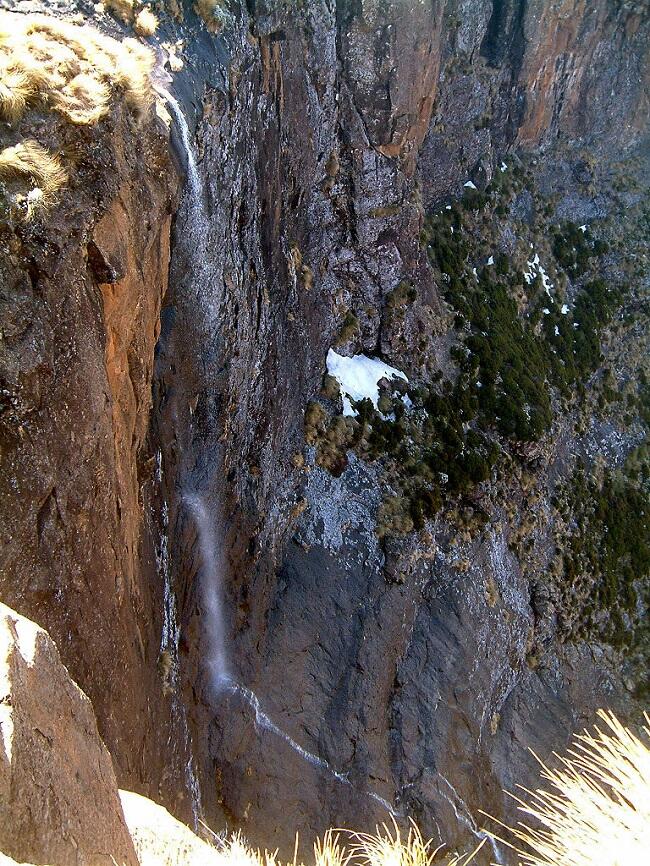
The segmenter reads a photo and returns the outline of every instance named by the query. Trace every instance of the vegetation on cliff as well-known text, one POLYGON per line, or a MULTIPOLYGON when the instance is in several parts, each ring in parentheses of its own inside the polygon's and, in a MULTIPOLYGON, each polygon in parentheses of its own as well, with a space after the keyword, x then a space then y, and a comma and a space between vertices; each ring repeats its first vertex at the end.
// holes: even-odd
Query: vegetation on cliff
MULTIPOLYGON (((469 866, 490 836, 514 851, 519 866, 633 866, 643 861, 650 842, 650 729, 644 727, 639 737, 610 712, 600 711, 599 716, 605 727, 576 736, 571 750, 565 756, 556 756, 557 766, 551 767, 540 762, 543 786, 534 791, 526 789, 513 796, 522 819, 512 826, 485 815, 489 826, 500 825, 499 832, 481 831, 484 838, 474 850, 466 854, 453 853, 446 847, 425 839, 413 820, 404 832, 395 820, 377 827, 374 833, 330 830, 315 842, 310 863, 320 866, 469 866)), ((141 866, 160 864, 195 866, 303 866, 295 851, 293 861, 283 865, 276 852, 252 848, 240 833, 214 843, 214 847, 198 839, 169 816, 161 822, 161 808, 125 791, 121 795, 141 866)))
POLYGON ((51 125, 42 121, 50 115, 56 124, 93 125, 107 118, 114 100, 122 98, 136 116, 145 112, 152 105, 153 95, 149 76, 154 64, 153 53, 133 38, 119 42, 88 26, 77 26, 44 15, 25 15, 3 12, 0 16, 0 117, 9 123, 11 144, 0 152, 0 178, 6 182, 0 190, 10 209, 29 217, 49 206, 66 183, 74 166, 76 147, 51 125))

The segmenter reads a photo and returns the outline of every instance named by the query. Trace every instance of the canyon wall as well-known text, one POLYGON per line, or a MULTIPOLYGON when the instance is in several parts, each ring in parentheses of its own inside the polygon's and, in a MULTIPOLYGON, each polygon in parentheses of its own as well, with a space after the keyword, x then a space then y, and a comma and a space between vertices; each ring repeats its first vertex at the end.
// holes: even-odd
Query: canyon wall
MULTIPOLYGON (((605 361, 553 402, 548 429, 533 442, 499 439, 504 460, 468 492, 449 496, 420 526, 382 527, 387 501, 403 501, 406 477, 390 454, 361 453, 331 428, 305 431, 305 412, 314 400, 332 420, 340 415, 336 398, 321 391, 328 350, 380 356, 406 373, 413 388, 459 377, 457 315, 426 219, 464 196, 475 267, 501 255, 525 272, 533 242, 571 306, 583 287, 579 278, 553 265, 551 224, 593 222, 612 250, 592 265, 614 284, 626 278, 621 260, 647 187, 648 60, 650 21, 646 4, 600 0, 316 1, 256 2, 232 6, 224 29, 213 36, 184 2, 180 21, 163 12, 154 47, 182 40, 183 69, 156 71, 188 117, 198 173, 195 187, 177 121, 172 141, 153 118, 135 128, 117 114, 94 135, 94 155, 50 218, 30 229, 2 227, 7 240, 2 347, 2 600, 48 628, 72 674, 91 698, 121 785, 147 793, 189 817, 187 715, 206 817, 212 826, 240 827, 255 842, 290 852, 296 829, 305 842, 328 826, 368 827, 389 815, 413 815, 427 834, 464 848, 480 837, 480 808, 502 817, 510 808, 500 789, 535 780, 529 746, 545 757, 606 703, 633 717, 643 676, 601 635, 563 633, 572 602, 549 574, 561 521, 553 501, 579 458, 619 468, 647 434, 647 420, 597 412, 605 361), (230 676, 256 694, 275 731, 238 692, 214 689, 209 597, 222 601, 230 676), (508 202, 472 203, 469 181, 481 196, 518 171, 508 202), (196 498, 209 515, 208 527, 197 520, 196 498), (178 648, 168 631, 177 615, 178 648), (187 180, 176 197, 177 171, 187 180)), ((628 305, 642 315, 602 334, 616 389, 634 381, 647 332, 644 273, 635 275, 628 305)), ((103 16, 99 25, 118 36, 122 27, 103 16)))

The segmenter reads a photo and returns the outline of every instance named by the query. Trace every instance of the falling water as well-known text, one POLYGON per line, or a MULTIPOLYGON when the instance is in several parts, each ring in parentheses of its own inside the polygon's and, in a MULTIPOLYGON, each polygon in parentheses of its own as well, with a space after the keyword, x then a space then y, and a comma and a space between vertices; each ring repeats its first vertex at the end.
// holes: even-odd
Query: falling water
POLYGON ((223 563, 216 547, 215 536, 207 510, 201 497, 195 493, 186 493, 181 499, 193 518, 196 529, 202 568, 201 581, 201 594, 203 605, 202 621, 206 644, 205 665, 207 669, 211 689, 215 696, 224 690, 231 682, 225 645, 225 631, 221 585, 223 581, 223 563))
MULTIPOLYGON (((201 562, 201 594, 203 606, 203 623, 207 650, 205 664, 214 698, 223 693, 239 694, 254 711, 256 728, 278 737, 306 762, 336 779, 339 783, 353 787, 347 776, 336 771, 328 762, 305 749, 273 722, 263 710, 256 694, 246 687, 238 683, 230 674, 226 649, 223 604, 223 562, 217 549, 214 527, 202 497, 192 490, 183 495, 182 502, 192 517, 195 525, 201 562)), ((203 189, 187 122, 175 98, 162 85, 156 85, 156 90, 166 102, 174 117, 186 159, 187 171, 187 185, 184 204, 187 209, 187 224, 182 241, 192 272, 186 276, 187 289, 196 291, 196 287, 206 284, 203 273, 209 265, 206 247, 209 225, 203 194, 203 189)), ((207 333, 213 330, 214 306, 197 294, 196 300, 203 308, 204 326, 207 333)), ((360 791, 366 796, 378 803, 394 817, 403 817, 386 799, 371 791, 360 791)))
POLYGON ((475 821, 466 803, 460 796, 455 788, 443 774, 438 773, 439 778, 447 785, 453 795, 453 799, 441 792, 442 796, 451 806, 453 810, 457 821, 465 826, 474 837, 482 841, 487 840, 491 846, 495 857, 495 863, 500 864, 506 862, 502 853, 495 839, 483 830, 479 830, 475 821))
POLYGON ((162 86, 156 84, 156 91, 166 102, 173 113, 177 128, 180 135, 187 164, 187 184, 190 204, 202 201, 202 187, 198 171, 196 159, 192 145, 188 126, 184 115, 176 99, 162 86))
MULTIPOLYGON (((230 674, 225 643, 225 632, 222 596, 223 564, 217 550, 213 525, 202 498, 197 493, 186 493, 182 500, 195 522, 201 563, 201 596, 203 604, 203 620, 206 643, 206 667, 213 696, 225 693, 238 694, 250 706, 254 713, 256 729, 278 737, 306 762, 329 775, 342 784, 354 787, 346 775, 337 771, 324 759, 306 750, 276 724, 262 708, 259 698, 252 690, 237 682, 230 674)), ((371 791, 360 792, 377 802, 394 817, 403 817, 386 799, 371 791)))

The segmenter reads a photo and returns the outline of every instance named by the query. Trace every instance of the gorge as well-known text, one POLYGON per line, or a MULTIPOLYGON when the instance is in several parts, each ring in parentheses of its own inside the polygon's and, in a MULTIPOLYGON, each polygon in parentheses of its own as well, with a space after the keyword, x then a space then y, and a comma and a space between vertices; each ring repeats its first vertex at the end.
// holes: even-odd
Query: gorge
MULTIPOLYGON (((0 86, 0 235, 0 601, 47 629, 71 675, 89 697, 120 787, 145 794, 195 829, 234 830, 290 860, 297 830, 304 850, 330 826, 366 830, 392 818, 462 852, 483 838, 484 813, 511 821, 516 807, 503 791, 537 783, 535 753, 546 760, 606 706, 634 726, 647 706, 650 584, 648 317, 650 6, 642 0, 274 0, 94 4, 85 0, 2 0, 0 30, 3 83, 26 52, 16 20, 51 20, 79 30, 91 24, 125 68, 145 48, 149 97, 134 107, 126 84, 77 45, 75 53, 98 68, 111 93, 104 115, 83 124, 54 98, 29 95, 22 115, 12 117, 0 86), (68 178, 46 209, 31 215, 38 175, 3 170, 6 151, 32 139, 60 159, 68 178), (135 22, 142 7, 157 15, 156 31, 141 36, 135 22)), ((475 862, 517 862, 493 840, 475 862)), ((65 55, 55 74, 86 75, 65 55)), ((79 99, 71 77, 57 91, 79 99)), ((72 30, 53 31, 69 51, 72 30)))

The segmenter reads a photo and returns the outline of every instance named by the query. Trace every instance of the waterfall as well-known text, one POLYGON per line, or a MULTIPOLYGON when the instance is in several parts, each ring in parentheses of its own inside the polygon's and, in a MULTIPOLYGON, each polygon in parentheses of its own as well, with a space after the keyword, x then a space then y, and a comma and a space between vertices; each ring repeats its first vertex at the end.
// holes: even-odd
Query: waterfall
POLYGON ((208 512, 201 497, 195 493, 183 494, 182 501, 194 520, 201 559, 201 596, 203 605, 202 622, 207 651, 204 664, 208 671, 211 690, 214 696, 218 695, 231 681, 228 667, 225 643, 225 629, 222 598, 223 570, 222 556, 217 550, 214 533, 208 512))
POLYGON ((200 557, 200 580, 206 655, 204 665, 208 673, 213 699, 224 693, 237 694, 250 706, 254 713, 256 729, 279 738, 307 763, 329 775, 341 784, 355 788, 361 795, 366 796, 378 803, 393 817, 404 817, 389 802, 373 791, 356 789, 346 774, 338 772, 324 759, 307 750, 277 725, 262 708, 259 698, 251 689, 238 682, 231 675, 227 658, 222 593, 224 574, 222 558, 217 549, 216 536, 210 516, 200 495, 196 493, 185 493, 181 500, 194 520, 200 557))
MULTIPOLYGON (((215 525, 215 515, 210 513, 201 494, 185 480, 180 483, 184 490, 180 501, 193 521, 197 536, 200 576, 200 592, 202 604, 202 626, 205 643, 204 669, 207 673, 213 701, 227 693, 239 695, 253 710, 256 728, 280 739, 305 761, 345 785, 354 787, 346 775, 338 772, 325 760, 303 748, 265 713, 256 694, 233 678, 228 661, 223 603, 224 564, 222 552, 219 548, 215 525)), ((187 166, 187 184, 183 203, 186 221, 179 243, 186 262, 186 269, 180 276, 180 284, 186 297, 192 296, 194 315, 193 324, 202 337, 211 337, 218 332, 218 311, 211 292, 206 290, 214 285, 214 276, 210 271, 210 258, 207 243, 209 232, 209 220, 192 140, 186 119, 176 99, 162 86, 156 85, 157 92, 167 103, 176 123, 187 166)), ((355 788, 362 795, 378 803, 393 817, 404 817, 389 802, 374 792, 355 788)), ((223 528, 217 519, 221 536, 223 528)))
POLYGON ((496 866, 506 862, 503 854, 495 838, 484 831, 478 829, 476 822, 464 800, 460 796, 455 788, 447 778, 442 774, 438 772, 438 777, 445 783, 453 795, 453 799, 442 792, 440 792, 445 800, 451 805, 458 823, 464 825, 474 837, 482 841, 487 840, 492 848, 495 859, 496 866))
POLYGON ((186 119, 176 99, 163 86, 155 85, 156 92, 164 99, 171 110, 179 133, 180 134, 187 165, 187 182, 190 202, 195 202, 202 199, 202 185, 200 179, 196 160, 186 119))

